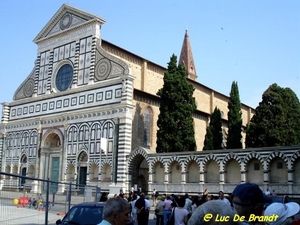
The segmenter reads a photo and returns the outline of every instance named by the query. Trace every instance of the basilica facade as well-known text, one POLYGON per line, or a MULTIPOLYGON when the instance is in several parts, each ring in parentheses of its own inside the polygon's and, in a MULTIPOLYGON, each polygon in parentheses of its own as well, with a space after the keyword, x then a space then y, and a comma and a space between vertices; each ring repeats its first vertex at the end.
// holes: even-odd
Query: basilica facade
MULTIPOLYGON (((229 97, 197 82, 197 75, 188 34, 185 32, 179 60, 186 68, 188 82, 194 86, 197 109, 194 115, 194 125, 197 151, 192 153, 156 153, 156 134, 160 100, 156 93, 162 87, 165 68, 113 44, 101 38, 101 28, 105 23, 104 19, 68 5, 64 4, 38 34, 34 40, 38 49, 33 70, 17 89, 11 103, 2 103, 2 117, 0 128, 1 171, 43 179, 49 178, 54 181, 71 182, 83 185, 89 184, 98 186, 113 193, 122 188, 127 191, 133 186, 141 186, 145 191, 155 189, 161 192, 176 193, 190 192, 199 193, 206 187, 216 193, 219 189, 230 193, 236 184, 243 182, 256 182, 263 188, 274 188, 283 193, 300 193, 296 185, 300 180, 294 171, 300 169, 299 156, 299 148, 275 148, 202 151, 206 130, 210 115, 217 106, 222 112, 224 134, 227 130, 227 108, 229 97)), ((241 108, 244 127, 249 122, 254 113, 254 109, 242 103, 241 108)), ((14 178, 1 179, 1 187, 8 185, 20 185, 20 181, 14 178)), ((65 187, 58 185, 55 191, 59 193, 64 192, 65 187)), ((38 185, 32 184, 32 192, 40 192, 38 185)), ((224 135, 224 149, 227 141, 224 135)))

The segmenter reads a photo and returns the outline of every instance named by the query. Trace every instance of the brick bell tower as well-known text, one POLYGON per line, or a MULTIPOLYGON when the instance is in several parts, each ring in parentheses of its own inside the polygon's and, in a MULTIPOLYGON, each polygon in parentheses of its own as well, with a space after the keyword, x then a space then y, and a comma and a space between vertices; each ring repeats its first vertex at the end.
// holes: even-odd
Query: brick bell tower
POLYGON ((178 63, 183 65, 186 69, 186 77, 190 79, 196 81, 197 77, 196 70, 193 57, 192 50, 189 38, 188 32, 186 29, 183 42, 180 55, 179 61, 178 63))

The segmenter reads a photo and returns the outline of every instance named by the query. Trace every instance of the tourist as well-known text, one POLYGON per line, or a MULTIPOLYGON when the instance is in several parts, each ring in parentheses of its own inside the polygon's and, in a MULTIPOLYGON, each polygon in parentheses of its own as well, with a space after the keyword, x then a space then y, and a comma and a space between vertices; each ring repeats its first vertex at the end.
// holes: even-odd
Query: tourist
POLYGON ((188 221, 188 225, 235 225, 239 223, 233 221, 235 216, 236 212, 232 207, 228 207, 227 203, 226 203, 222 201, 215 200, 211 200, 211 201, 206 202, 199 206, 194 212, 188 221))
POLYGON ((157 198, 158 202, 156 204, 155 209, 156 221, 156 225, 163 225, 164 223, 164 206, 163 208, 165 197, 163 196, 158 196, 157 198))
POLYGON ((130 209, 128 201, 122 198, 111 198, 107 200, 104 206, 103 213, 103 218, 102 222, 97 225, 125 225, 130 222, 130 209))
POLYGON ((163 205, 164 209, 164 225, 167 225, 167 222, 170 218, 172 210, 172 201, 170 196, 168 194, 165 200, 163 205))
POLYGON ((258 185, 251 183, 244 183, 239 185, 237 185, 232 194, 232 200, 233 206, 239 216, 243 216, 245 217, 245 221, 248 221, 250 216, 262 216, 265 203, 272 203, 272 199, 263 193, 261 189, 260 189, 258 185))
POLYGON ((147 225, 148 223, 149 215, 149 211, 146 204, 145 197, 144 193, 141 193, 139 198, 136 200, 135 205, 134 205, 137 211, 137 217, 138 225, 147 225))
POLYGON ((264 212, 264 215, 270 217, 274 215, 278 217, 272 221, 268 221, 267 224, 270 225, 288 225, 292 224, 293 220, 294 220, 293 216, 299 212, 300 208, 298 203, 294 202, 289 202, 284 204, 275 202, 269 205, 264 212))
POLYGON ((189 214, 188 210, 184 208, 185 203, 186 199, 185 197, 181 197, 177 199, 177 207, 174 207, 172 211, 172 212, 174 215, 174 219, 175 223, 173 224, 178 225, 185 225, 187 222, 189 218, 188 216, 189 214))
POLYGON ((229 207, 231 205, 228 199, 224 197, 224 192, 223 191, 219 191, 219 199, 217 200, 225 202, 229 207))

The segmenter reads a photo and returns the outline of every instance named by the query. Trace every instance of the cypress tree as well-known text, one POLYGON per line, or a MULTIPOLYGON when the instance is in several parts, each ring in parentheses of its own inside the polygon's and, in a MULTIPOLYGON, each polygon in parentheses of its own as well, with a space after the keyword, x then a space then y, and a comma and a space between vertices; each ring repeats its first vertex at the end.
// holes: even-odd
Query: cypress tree
POLYGON ((168 64, 168 68, 164 75, 164 86, 156 93, 161 97, 160 106, 160 112, 157 123, 158 128, 157 135, 157 152, 171 152, 192 151, 196 151, 196 144, 193 123, 193 114, 196 109, 195 99, 193 98, 194 87, 187 82, 185 69, 181 64, 177 66, 177 57, 173 54, 168 64))
POLYGON ((226 147, 230 149, 242 148, 242 141, 241 143, 242 137, 242 119, 241 104, 240 100, 238 87, 237 82, 234 81, 232 84, 231 89, 228 105, 228 131, 226 147))
POLYGON ((205 137, 203 150, 212 150, 214 149, 213 142, 213 135, 211 129, 211 128, 209 125, 206 129, 206 133, 205 137))
POLYGON ((221 111, 216 107, 210 117, 210 122, 208 127, 206 131, 205 141, 204 142, 204 146, 203 150, 222 149, 223 136, 222 131, 222 124, 221 111))

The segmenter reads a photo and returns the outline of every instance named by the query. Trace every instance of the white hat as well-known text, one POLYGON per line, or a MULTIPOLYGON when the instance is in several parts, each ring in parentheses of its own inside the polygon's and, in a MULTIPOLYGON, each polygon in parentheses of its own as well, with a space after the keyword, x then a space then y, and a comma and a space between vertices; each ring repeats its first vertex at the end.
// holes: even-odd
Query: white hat
POLYGON ((273 214, 278 215, 278 219, 277 220, 272 222, 268 222, 268 224, 273 225, 280 225, 288 218, 292 216, 293 216, 299 212, 300 208, 299 204, 294 202, 290 202, 285 204, 281 203, 273 203, 269 205, 266 209, 264 213, 265 216, 272 216, 273 214))

